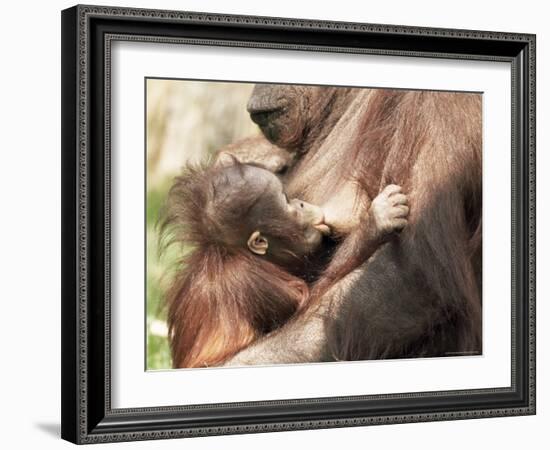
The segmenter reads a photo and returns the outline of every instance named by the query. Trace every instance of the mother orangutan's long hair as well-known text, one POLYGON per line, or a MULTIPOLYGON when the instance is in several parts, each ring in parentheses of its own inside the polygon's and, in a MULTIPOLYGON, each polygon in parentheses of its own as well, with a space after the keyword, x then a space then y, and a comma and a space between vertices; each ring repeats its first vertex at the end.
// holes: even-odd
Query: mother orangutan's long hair
POLYGON ((178 243, 187 248, 192 248, 178 262, 177 272, 166 294, 166 303, 168 310, 169 339, 174 367, 203 367, 219 365, 258 338, 284 324, 308 299, 308 288, 305 282, 272 263, 252 254, 248 249, 231 248, 219 242, 212 231, 216 227, 207 213, 210 201, 208 184, 210 180, 203 167, 187 168, 183 175, 177 177, 169 193, 161 226, 161 235, 165 237, 162 248, 178 243))
MULTIPOLYGON (((420 291, 425 298, 431 298, 440 315, 417 344, 414 355, 421 356, 425 345, 427 354, 437 354, 433 349, 440 348, 442 354, 451 349, 457 352, 481 352, 481 252, 482 170, 481 159, 482 145, 481 96, 477 94, 421 91, 373 90, 366 114, 362 117, 351 158, 361 162, 355 166, 354 177, 369 197, 373 198, 380 189, 390 183, 400 184, 409 197, 410 208, 409 224, 399 239, 399 252, 395 253, 393 259, 409 269, 411 277, 418 286, 424 286, 420 291), (448 329, 438 334, 438 328, 448 329)), ((356 346, 363 340, 357 327, 343 326, 340 338, 341 353, 345 359, 361 359, 406 353, 407 349, 379 347, 371 343, 367 351, 356 346)), ((401 271, 401 281, 405 287, 405 272, 401 271)), ((357 321, 358 315, 349 316, 349 321, 357 321)))

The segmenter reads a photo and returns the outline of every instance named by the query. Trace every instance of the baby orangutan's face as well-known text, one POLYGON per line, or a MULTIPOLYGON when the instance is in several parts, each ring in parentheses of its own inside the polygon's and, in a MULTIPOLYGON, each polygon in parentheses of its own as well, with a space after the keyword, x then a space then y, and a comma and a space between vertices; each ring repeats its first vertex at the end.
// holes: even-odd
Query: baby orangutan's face
POLYGON ((256 254, 271 256, 273 260, 285 264, 285 260, 310 254, 319 248, 324 235, 330 234, 330 229, 325 223, 324 214, 321 208, 298 199, 289 199, 279 178, 269 171, 255 166, 243 165, 243 176, 249 189, 260 193, 250 209, 245 219, 248 228, 252 231, 249 236, 247 243, 249 249, 256 254))

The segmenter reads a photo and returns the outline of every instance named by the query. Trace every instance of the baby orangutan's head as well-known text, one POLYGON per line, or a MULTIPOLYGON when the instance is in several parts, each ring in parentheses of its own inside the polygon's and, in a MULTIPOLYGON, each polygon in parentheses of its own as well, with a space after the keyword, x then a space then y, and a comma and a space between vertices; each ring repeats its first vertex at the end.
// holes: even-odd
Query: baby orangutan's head
POLYGON ((247 251, 284 267, 290 268, 319 248, 323 235, 329 234, 329 228, 324 222, 324 215, 322 209, 298 199, 288 199, 281 182, 273 173, 259 167, 234 161, 232 164, 202 168, 190 168, 181 176, 177 178, 170 192, 169 201, 169 221, 182 224, 183 239, 199 245, 218 245, 230 252, 247 251))

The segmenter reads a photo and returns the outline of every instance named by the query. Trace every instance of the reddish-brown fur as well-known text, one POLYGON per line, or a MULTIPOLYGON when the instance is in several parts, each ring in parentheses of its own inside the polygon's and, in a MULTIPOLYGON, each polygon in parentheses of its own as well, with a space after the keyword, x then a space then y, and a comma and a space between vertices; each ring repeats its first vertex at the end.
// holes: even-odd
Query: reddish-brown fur
MULTIPOLYGON (((202 367, 218 365, 258 338, 282 325, 307 301, 309 290, 304 281, 265 259, 255 256, 246 248, 231 248, 215 239, 216 233, 212 231, 217 225, 207 211, 209 188, 208 184, 209 178, 203 168, 188 168, 186 174, 176 179, 170 191, 163 227, 163 235, 172 237, 165 244, 181 243, 190 248, 179 263, 179 269, 166 295, 170 343, 174 367, 202 367)), ((238 211, 249 200, 241 198, 242 203, 234 206, 238 211)), ((225 223, 229 229, 239 224, 225 223)))
POLYGON ((200 249, 184 262, 193 271, 182 271, 168 292, 167 297, 169 307, 168 318, 173 363, 174 367, 203 367, 219 365, 258 338, 284 324, 308 298, 308 289, 305 282, 269 262, 245 253, 228 254, 223 249, 209 246, 200 249))
POLYGON ((366 327, 374 320, 365 316, 366 308, 357 305, 334 327, 339 338, 336 352, 341 359, 480 353, 481 344, 481 96, 473 94, 387 90, 373 90, 370 105, 360 122, 358 133, 348 155, 350 159, 358 162, 354 176, 369 197, 373 197, 381 186, 391 183, 401 184, 408 193, 411 207, 409 225, 399 239, 382 249, 378 258, 365 265, 365 278, 373 277, 364 293, 367 302, 377 297, 393 311, 396 297, 405 296, 408 302, 415 302, 421 307, 408 317, 410 306, 404 305, 403 310, 391 312, 405 318, 402 323, 388 316, 371 328, 388 327, 381 336, 400 332, 399 327, 408 321, 416 320, 425 327, 421 331, 418 327, 410 337, 404 328, 404 339, 377 340, 366 327), (378 275, 385 265, 387 273, 382 277, 378 275), (400 285, 397 292, 394 285, 400 285))

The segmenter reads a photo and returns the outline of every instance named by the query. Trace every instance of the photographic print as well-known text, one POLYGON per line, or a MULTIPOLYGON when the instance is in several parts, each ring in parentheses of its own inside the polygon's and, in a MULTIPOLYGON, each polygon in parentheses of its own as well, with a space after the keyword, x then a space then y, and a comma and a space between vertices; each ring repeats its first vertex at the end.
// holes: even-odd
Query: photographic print
POLYGON ((62 12, 62 438, 79 444, 526 415, 536 414, 535 291, 535 36, 531 34, 77 5, 62 12))
POLYGON ((482 356, 482 93, 463 92, 150 78, 145 79, 146 140, 146 366, 147 370, 356 361, 379 359, 482 356))

